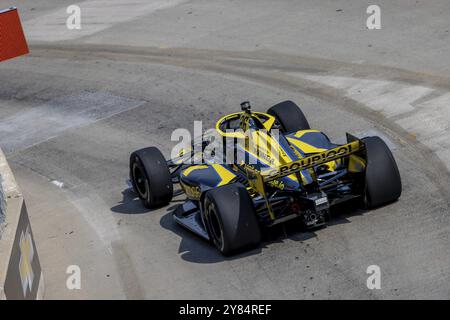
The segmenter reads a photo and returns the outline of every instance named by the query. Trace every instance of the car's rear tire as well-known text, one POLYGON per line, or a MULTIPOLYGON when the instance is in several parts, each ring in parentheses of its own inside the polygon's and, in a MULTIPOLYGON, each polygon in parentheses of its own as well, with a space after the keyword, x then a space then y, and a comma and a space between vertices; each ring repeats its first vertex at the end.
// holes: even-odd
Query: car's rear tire
POLYGON ((244 186, 240 184, 230 184, 207 191, 204 200, 204 214, 209 236, 216 247, 222 254, 227 255, 241 251, 242 249, 255 247, 261 243, 261 232, 254 207, 253 202, 244 186))
POLYGON ((376 136, 372 137, 367 137, 362 139, 365 145, 366 159, 365 181, 364 200, 366 208, 373 208, 395 201, 400 197, 402 190, 401 177, 395 160, 389 148, 381 138, 376 136))
POLYGON ((277 120, 281 126, 282 131, 286 134, 292 133, 301 130, 307 130, 311 128, 305 116, 301 110, 294 102, 290 101, 284 101, 277 104, 268 109, 268 113, 274 116, 277 120))
POLYGON ((130 157, 130 178, 134 189, 146 208, 154 208, 162 206, 170 202, 173 196, 173 186, 170 172, 165 159, 161 152, 155 147, 143 148, 132 153, 130 157))

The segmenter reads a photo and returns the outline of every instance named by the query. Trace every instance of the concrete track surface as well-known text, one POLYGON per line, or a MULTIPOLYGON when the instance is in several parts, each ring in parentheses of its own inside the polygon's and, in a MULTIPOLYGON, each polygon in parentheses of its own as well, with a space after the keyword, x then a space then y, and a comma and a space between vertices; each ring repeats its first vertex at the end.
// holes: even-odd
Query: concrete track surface
POLYGON ((82 30, 65 30, 66 8, 72 1, 30 0, 0 1, 0 7, 18 6, 31 49, 31 55, 0 64, 0 141, 26 197, 46 282, 46 298, 145 298, 230 299, 253 298, 276 299, 381 299, 450 298, 450 173, 450 34, 449 1, 378 1, 382 11, 382 30, 366 30, 366 1, 231 1, 182 0, 156 1, 87 1, 78 3, 82 10, 82 30), (261 248, 225 259, 210 245, 177 226, 171 219, 170 209, 179 202, 175 201, 168 207, 152 211, 145 210, 127 189, 128 157, 133 150, 150 145, 159 146, 167 156, 175 143, 169 139, 175 128, 193 129, 193 120, 204 120, 204 127, 211 127, 220 115, 238 110, 240 102, 248 99, 261 111, 282 100, 291 99, 301 105, 313 127, 323 130, 334 140, 342 140, 346 131, 358 135, 381 134, 392 148, 401 172, 404 192, 399 202, 371 211, 356 210, 349 206, 336 208, 331 226, 312 232, 303 232, 295 224, 270 230, 261 248), (82 290, 67 290, 65 269, 70 265, 79 265, 82 272, 82 290), (366 269, 370 264, 381 267, 381 290, 368 290, 366 269))

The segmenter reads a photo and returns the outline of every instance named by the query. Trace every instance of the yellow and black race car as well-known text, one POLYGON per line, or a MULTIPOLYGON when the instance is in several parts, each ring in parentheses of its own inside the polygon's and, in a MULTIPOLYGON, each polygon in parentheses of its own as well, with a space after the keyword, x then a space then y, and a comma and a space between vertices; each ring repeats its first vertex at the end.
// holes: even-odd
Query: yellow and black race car
POLYGON ((347 133, 347 143, 342 145, 332 143, 324 133, 310 128, 309 124, 300 108, 291 101, 284 101, 270 108, 267 113, 252 112, 248 101, 241 104, 242 111, 224 116, 216 123, 215 132, 220 139, 202 139, 193 142, 188 150, 180 153, 178 157, 167 160, 155 146, 134 151, 130 157, 130 178, 132 186, 146 207, 153 208, 168 204, 174 195, 174 184, 180 184, 179 192, 187 194, 186 200, 174 210, 173 215, 176 222, 211 242, 225 255, 258 245, 261 240, 261 227, 267 227, 293 219, 301 219, 306 227, 313 228, 324 225, 328 221, 330 206, 356 198, 369 209, 395 201, 400 197, 402 188, 400 174, 391 151, 382 139, 376 136, 359 139, 347 133), (210 148, 213 140, 226 148, 210 148))

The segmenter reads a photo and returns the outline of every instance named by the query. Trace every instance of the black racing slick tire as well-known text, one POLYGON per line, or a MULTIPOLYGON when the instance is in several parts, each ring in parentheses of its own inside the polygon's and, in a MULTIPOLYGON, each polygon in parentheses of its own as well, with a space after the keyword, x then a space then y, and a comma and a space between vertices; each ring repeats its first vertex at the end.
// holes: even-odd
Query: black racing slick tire
POLYGON ((169 203, 173 196, 173 186, 170 172, 164 157, 157 147, 150 147, 138 150, 132 153, 130 157, 130 178, 134 189, 146 208, 155 208, 160 207, 169 203))
POLYGON ((290 101, 284 101, 277 104, 268 109, 268 114, 273 115, 277 120, 281 126, 283 133, 287 134, 299 131, 300 130, 307 130, 311 128, 305 116, 301 110, 294 102, 290 101))
POLYGON ((261 232, 253 202, 244 186, 237 183, 223 186, 207 191, 204 200, 204 214, 209 236, 216 247, 223 255, 229 255, 247 248, 251 248, 260 244, 261 240, 261 232))
POLYGON ((380 137, 375 136, 373 137, 367 137, 362 139, 365 145, 366 159, 365 182, 364 201, 367 209, 378 207, 385 204, 396 201, 401 195, 402 189, 401 177, 395 160, 389 148, 386 144, 380 137))

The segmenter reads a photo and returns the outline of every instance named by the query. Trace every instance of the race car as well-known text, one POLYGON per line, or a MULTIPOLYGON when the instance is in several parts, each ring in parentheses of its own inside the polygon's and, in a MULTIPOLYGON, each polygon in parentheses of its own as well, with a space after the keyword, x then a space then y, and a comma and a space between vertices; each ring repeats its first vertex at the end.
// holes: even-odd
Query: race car
POLYGON ((317 228, 325 225, 330 219, 330 207, 349 200, 360 199, 359 203, 369 209, 396 201, 402 193, 401 177, 395 160, 389 148, 380 137, 374 136, 359 138, 347 133, 347 144, 333 144, 325 133, 311 128, 302 110, 293 101, 284 101, 273 106, 265 113, 252 111, 248 101, 241 103, 241 111, 227 115, 218 120, 215 127, 216 139, 205 138, 193 141, 190 146, 168 161, 155 146, 134 151, 130 157, 130 179, 132 187, 147 208, 161 207, 168 204, 176 194, 186 194, 186 199, 173 210, 173 218, 177 223, 214 244, 222 254, 228 255, 258 246, 261 241, 261 228, 269 227, 294 219, 300 219, 306 228, 317 228), (221 141, 235 152, 231 160, 224 161, 226 152, 205 152, 213 141, 221 141), (180 186, 174 193, 174 185, 180 186))

